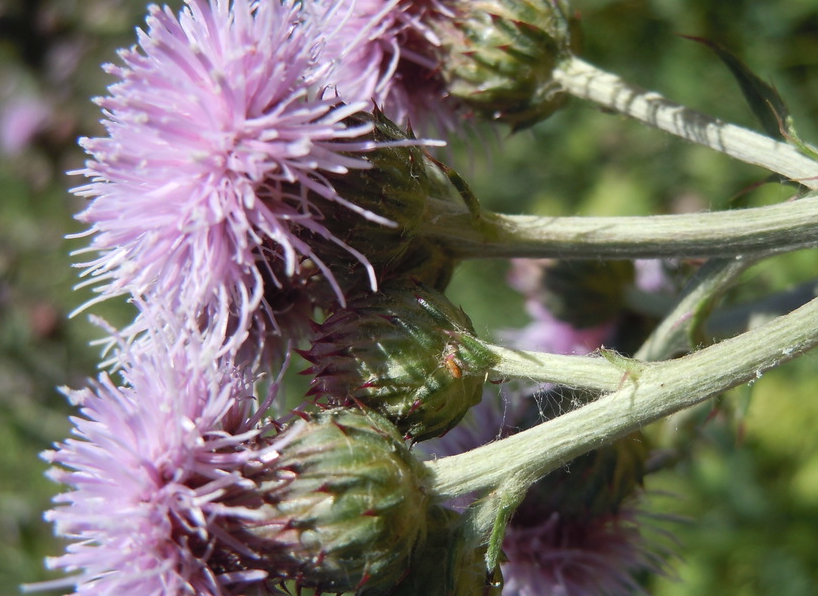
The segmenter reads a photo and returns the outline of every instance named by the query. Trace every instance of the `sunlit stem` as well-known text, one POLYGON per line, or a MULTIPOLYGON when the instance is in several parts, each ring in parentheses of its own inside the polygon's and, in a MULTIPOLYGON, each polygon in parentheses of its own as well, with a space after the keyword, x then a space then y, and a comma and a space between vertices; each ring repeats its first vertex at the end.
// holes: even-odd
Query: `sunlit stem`
POLYGON ((803 353, 818 344, 818 298, 800 308, 765 325, 675 360, 652 363, 639 363, 636 374, 624 379, 620 388, 589 404, 515 435, 477 448, 465 453, 425 463, 432 475, 430 490, 440 498, 447 498, 482 490, 490 490, 512 479, 518 479, 522 488, 575 457, 620 438, 656 420, 699 403, 728 389, 760 377, 763 372, 803 353))
POLYGON ((598 353, 591 356, 581 356, 563 355, 511 349, 492 345, 485 345, 497 360, 488 374, 491 380, 522 379, 533 382, 558 384, 570 387, 608 392, 615 390, 622 382, 627 372, 610 360, 598 353))
POLYGON ((468 213, 449 214, 443 213, 424 223, 422 233, 447 247, 456 258, 587 258, 596 259, 741 257, 746 255, 779 253, 818 245, 818 195, 769 206, 724 211, 669 215, 606 217, 556 217, 520 215, 504 215, 483 211, 476 216, 468 213))
POLYGON ((658 93, 642 89, 626 82, 616 75, 602 70, 576 57, 569 57, 553 73, 554 78, 564 91, 573 96, 593 102, 615 112, 626 115, 652 126, 687 140, 706 146, 749 164, 760 166, 813 189, 818 188, 818 163, 791 145, 777 141, 764 135, 708 116, 673 102, 658 93))

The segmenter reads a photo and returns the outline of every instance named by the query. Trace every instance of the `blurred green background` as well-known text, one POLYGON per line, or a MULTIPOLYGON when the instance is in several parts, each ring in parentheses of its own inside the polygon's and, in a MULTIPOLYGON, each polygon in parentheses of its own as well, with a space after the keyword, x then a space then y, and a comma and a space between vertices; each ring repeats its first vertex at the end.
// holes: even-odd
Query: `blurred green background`
MULTIPOLYGON (((66 317, 90 295, 72 288, 78 279, 68 252, 82 246, 82 240, 65 241, 64 236, 82 230, 71 218, 83 205, 66 191, 80 181, 63 174, 82 165, 83 155, 74 142, 78 136, 100 134, 99 113, 88 98, 103 94, 108 81, 98 64, 115 60, 115 48, 134 43, 133 28, 144 21, 145 3, 140 0, 0 0, 0 536, 0 594, 17 594, 19 584, 50 578, 41 560, 62 550, 42 516, 58 487, 47 480, 39 453, 68 434, 71 409, 55 387, 82 384, 85 377, 95 374, 98 350, 87 343, 97 335, 85 316, 66 317)), ((648 591, 658 596, 705 594, 809 596, 818 584, 818 383, 816 355, 807 355, 722 398, 723 407, 702 412, 692 432, 696 439, 683 463, 649 478, 650 505, 657 514, 680 516, 686 520, 665 525, 678 539, 672 577, 648 579, 648 591)), ((791 191, 772 183, 748 190, 765 179, 766 173, 575 101, 548 121, 516 135, 485 133, 479 143, 455 147, 453 161, 488 208, 511 213, 614 215, 685 211, 786 200, 791 191)), ((818 4, 810 1, 694 0, 576 0, 584 32, 583 57, 638 84, 656 90, 688 106, 735 123, 754 126, 754 120, 730 74, 708 49, 675 34, 705 37, 723 44, 782 92, 804 140, 818 140, 818 4)), ((503 285, 504 262, 462 265, 449 293, 472 317, 479 332, 526 324, 521 298, 503 285)), ((817 267, 814 250, 767 261, 750 272, 740 290, 741 297, 759 295, 812 278, 817 267)), ((117 323, 129 316, 124 306, 110 303, 93 310, 117 323)))

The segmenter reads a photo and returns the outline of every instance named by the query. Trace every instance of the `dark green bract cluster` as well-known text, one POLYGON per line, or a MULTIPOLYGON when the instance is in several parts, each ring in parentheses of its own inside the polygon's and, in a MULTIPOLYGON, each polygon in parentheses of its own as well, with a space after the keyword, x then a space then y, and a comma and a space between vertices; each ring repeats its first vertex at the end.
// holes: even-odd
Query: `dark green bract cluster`
POLYGON ((553 315, 560 320, 580 329, 597 325, 610 321, 620 316, 625 305, 626 288, 633 286, 635 279, 635 268, 632 261, 575 260, 556 260, 543 268, 541 282, 535 293, 553 315))
POLYGON ((567 55, 572 43, 571 31, 573 24, 561 2, 546 0, 461 0, 454 3, 455 19, 441 19, 436 23, 438 34, 443 41, 441 53, 441 71, 450 93, 486 118, 507 123, 516 128, 522 128, 540 121, 562 106, 566 99, 552 79, 552 73, 559 61, 567 55))
POLYGON ((360 403, 376 410, 394 422, 407 437, 417 441, 441 435, 454 426, 472 406, 480 401, 486 372, 494 358, 476 337, 469 317, 439 292, 415 283, 404 283, 383 288, 383 293, 371 294, 353 302, 332 316, 319 328, 311 348, 304 356, 314 364, 311 393, 334 404, 350 405, 360 403))
MULTIPOLYGON (((329 200, 316 196, 310 199, 324 215, 323 223, 336 239, 365 255, 372 265, 377 267, 399 258, 403 253, 426 212, 430 183, 427 175, 428 159, 419 142, 415 142, 412 134, 402 130, 376 110, 373 114, 359 112, 345 120, 349 128, 371 125, 374 130, 362 140, 380 144, 377 148, 365 153, 354 153, 354 159, 367 161, 373 167, 365 169, 354 169, 342 174, 326 174, 343 203, 337 199, 329 200), (363 214, 368 213, 392 223, 373 222, 363 214)), ((328 245, 327 249, 332 250, 332 242, 314 237, 311 241, 328 245)), ((357 146, 362 139, 355 139, 357 146)))
POLYGON ((416 546, 424 540, 426 527, 423 522, 428 500, 422 484, 426 471, 405 446, 403 439, 389 422, 373 412, 340 408, 321 412, 305 420, 298 420, 277 436, 275 440, 285 446, 280 456, 257 480, 259 495, 263 495, 262 521, 246 523, 247 542, 268 562, 273 582, 296 580, 299 585, 332 592, 365 592, 371 595, 386 594, 402 575, 416 546))

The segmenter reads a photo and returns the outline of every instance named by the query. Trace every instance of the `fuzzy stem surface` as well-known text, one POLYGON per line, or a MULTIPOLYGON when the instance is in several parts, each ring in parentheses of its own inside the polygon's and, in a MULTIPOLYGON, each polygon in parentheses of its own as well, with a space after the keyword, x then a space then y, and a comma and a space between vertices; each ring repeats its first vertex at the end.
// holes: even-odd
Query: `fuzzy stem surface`
POLYGON ((626 115, 659 129, 692 142, 706 146, 749 164, 760 166, 812 189, 818 188, 818 164, 795 147, 748 129, 721 121, 671 101, 658 93, 640 88, 625 81, 618 76, 572 56, 566 60, 555 70, 553 77, 566 93, 593 102, 615 112, 626 115))
POLYGON ((774 254, 818 245, 818 195, 768 206, 724 211, 666 215, 599 217, 556 217, 521 215, 504 215, 484 211, 476 215, 466 213, 440 214, 425 223, 422 233, 447 247, 455 258, 581 258, 601 259, 668 258, 724 258, 755 254, 774 254))
POLYGON ((513 349, 486 344, 486 347, 497 360, 488 373, 491 380, 502 380, 513 378, 542 383, 554 383, 570 387, 609 392, 618 388, 627 372, 609 360, 595 354, 591 356, 564 355, 513 349))
POLYGON ((761 377, 763 372, 803 353, 818 344, 818 298, 795 310, 743 334, 674 360, 651 363, 640 362, 633 370, 639 371, 625 379, 620 388, 589 404, 515 435, 460 454, 425 463, 431 474, 431 491, 439 498, 448 498, 476 491, 490 490, 516 477, 522 489, 557 467, 578 456, 624 436, 651 422, 702 402, 733 387, 761 377))

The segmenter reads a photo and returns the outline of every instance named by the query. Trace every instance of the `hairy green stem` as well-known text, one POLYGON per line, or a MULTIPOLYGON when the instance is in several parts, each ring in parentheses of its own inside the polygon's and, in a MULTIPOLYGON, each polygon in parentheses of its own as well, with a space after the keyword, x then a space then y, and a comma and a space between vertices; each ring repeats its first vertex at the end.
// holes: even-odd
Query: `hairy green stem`
POLYGON ((553 77, 563 90, 572 96, 591 101, 608 109, 634 118, 642 122, 687 140, 706 146, 749 164, 760 166, 812 189, 818 188, 818 164, 794 147, 753 131, 715 119, 670 101, 658 93, 642 89, 626 82, 616 75, 604 71, 576 57, 571 57, 563 62, 554 72, 553 77))
POLYGON ((448 498, 476 491, 490 490, 516 477, 523 486, 540 478, 553 469, 577 456, 622 437, 651 422, 697 404, 728 389, 760 377, 763 372, 797 356, 818 344, 818 298, 794 311, 758 328, 677 359, 663 362, 638 364, 637 373, 624 380, 620 388, 591 403, 518 434, 477 448, 465 453, 425 463, 432 476, 430 490, 439 498, 448 498))
POLYGON ((488 374, 491 380, 504 380, 510 378, 523 379, 534 382, 559 384, 574 388, 588 389, 607 392, 616 390, 622 382, 627 372, 610 360, 597 355, 585 356, 575 356, 526 351, 485 344, 485 346, 496 360, 488 374))
POLYGON ((768 254, 818 246, 818 195, 769 206, 725 211, 670 215, 603 217, 570 217, 516 216, 482 212, 476 217, 468 213, 450 214, 441 213, 424 223, 423 233, 443 245, 457 258, 587 258, 619 259, 642 258, 721 258, 761 253, 768 254))

